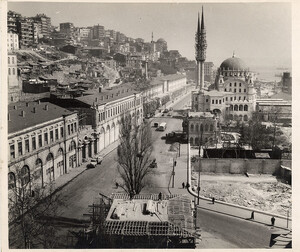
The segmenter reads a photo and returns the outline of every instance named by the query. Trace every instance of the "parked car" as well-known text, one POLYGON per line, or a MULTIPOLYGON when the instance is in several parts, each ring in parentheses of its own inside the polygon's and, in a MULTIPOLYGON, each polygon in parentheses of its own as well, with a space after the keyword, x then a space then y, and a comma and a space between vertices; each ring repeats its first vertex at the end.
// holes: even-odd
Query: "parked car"
POLYGON ((95 168, 97 164, 97 159, 91 159, 89 164, 86 166, 89 168, 95 168))

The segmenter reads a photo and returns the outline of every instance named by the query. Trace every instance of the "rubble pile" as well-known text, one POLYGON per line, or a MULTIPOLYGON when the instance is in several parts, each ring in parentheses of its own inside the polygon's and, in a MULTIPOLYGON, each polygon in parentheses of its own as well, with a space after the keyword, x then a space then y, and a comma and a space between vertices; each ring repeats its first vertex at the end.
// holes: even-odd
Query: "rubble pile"
POLYGON ((215 197, 216 200, 218 200, 243 206, 265 211, 270 212, 276 214, 287 215, 288 210, 291 217, 292 195, 292 190, 291 186, 278 182, 266 182, 248 183, 236 181, 206 181, 201 180, 201 190, 200 194, 206 197, 215 197))

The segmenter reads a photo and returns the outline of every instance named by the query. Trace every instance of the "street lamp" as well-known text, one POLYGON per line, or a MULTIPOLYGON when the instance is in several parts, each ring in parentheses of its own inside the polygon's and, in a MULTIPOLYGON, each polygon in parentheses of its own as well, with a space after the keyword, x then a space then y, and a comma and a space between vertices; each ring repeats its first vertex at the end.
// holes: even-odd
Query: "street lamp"
POLYGON ((173 157, 173 162, 172 177, 173 177, 172 180, 172 188, 174 188, 174 183, 175 171, 175 167, 177 163, 176 159, 175 161, 173 157))

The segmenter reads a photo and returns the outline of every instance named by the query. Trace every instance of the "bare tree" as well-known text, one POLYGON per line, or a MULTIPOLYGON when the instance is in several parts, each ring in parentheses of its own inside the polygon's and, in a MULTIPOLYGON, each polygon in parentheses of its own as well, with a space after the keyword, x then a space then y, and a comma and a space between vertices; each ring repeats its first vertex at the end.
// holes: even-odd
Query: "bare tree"
POLYGON ((21 171, 23 169, 17 169, 14 184, 10 184, 9 193, 9 237, 10 247, 17 248, 54 248, 57 242, 56 230, 52 221, 50 220, 55 216, 57 216, 57 206, 62 203, 58 194, 53 194, 53 184, 51 183, 44 187, 32 184, 33 178, 21 171))
POLYGON ((139 194, 146 184, 145 181, 146 176, 148 175, 151 169, 149 166, 151 161, 152 145, 151 132, 149 124, 145 124, 143 123, 140 125, 133 124, 130 116, 123 116, 121 120, 120 129, 120 143, 118 147, 118 171, 120 175, 122 180, 122 184, 118 185, 122 188, 129 194, 131 199, 135 194, 139 194))

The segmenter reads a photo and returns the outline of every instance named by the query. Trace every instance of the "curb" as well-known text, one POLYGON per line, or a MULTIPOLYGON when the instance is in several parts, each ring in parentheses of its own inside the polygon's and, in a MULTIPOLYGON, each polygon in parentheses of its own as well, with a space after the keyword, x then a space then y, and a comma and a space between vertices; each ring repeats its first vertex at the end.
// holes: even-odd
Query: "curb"
MULTIPOLYGON (((251 212, 252 211, 265 215, 273 216, 278 218, 286 220, 287 218, 284 216, 279 215, 267 212, 262 212, 264 211, 254 209, 252 208, 248 208, 233 204, 219 201, 214 201, 217 203, 218 203, 231 207, 237 208, 251 212)), ((187 161, 187 184, 188 182, 190 186, 191 184, 191 176, 190 157, 190 145, 188 142, 187 161)), ((198 196, 195 192, 191 190, 191 185, 188 189, 187 187, 188 194, 189 192, 193 197, 198 198, 198 196)), ((199 195, 199 199, 208 201, 212 201, 211 200, 205 197, 199 195)), ((280 228, 289 230, 291 230, 283 227, 281 227, 280 228)), ((292 221, 291 217, 287 219, 290 221, 292 221)), ((225 212, 224 214, 226 214, 225 212)), ((236 217, 238 217, 237 215, 236 217)))
MULTIPOLYGON (((59 191, 69 184, 71 182, 80 175, 88 169, 86 168, 84 169, 77 174, 77 175, 73 177, 65 183, 55 189, 51 194, 57 193, 59 191)), ((116 147, 113 148, 106 153, 102 154, 103 157, 107 156, 109 154, 119 146, 117 144, 116 147)))

